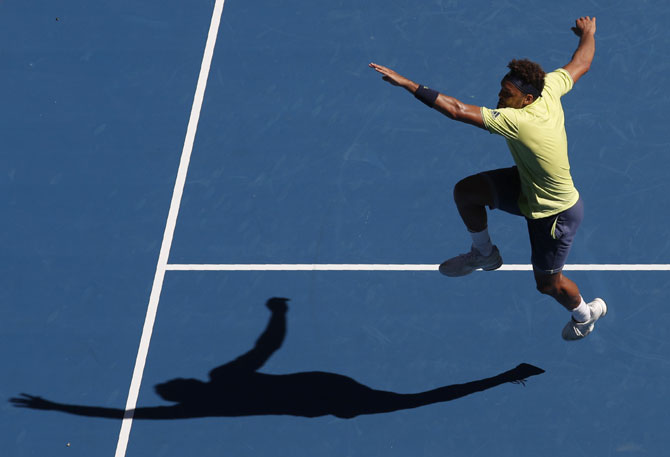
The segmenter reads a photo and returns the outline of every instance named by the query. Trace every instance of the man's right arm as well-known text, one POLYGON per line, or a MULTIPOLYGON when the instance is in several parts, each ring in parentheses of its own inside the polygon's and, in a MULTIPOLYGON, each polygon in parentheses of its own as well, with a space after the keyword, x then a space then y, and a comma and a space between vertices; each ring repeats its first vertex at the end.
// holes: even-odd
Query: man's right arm
MULTIPOLYGON (((486 129, 481 113, 480 107, 463 103, 455 98, 440 93, 434 92, 436 97, 430 106, 451 119, 473 125, 481 128, 486 129)), ((368 67, 372 68, 383 75, 382 79, 395 86, 402 87, 412 94, 416 96, 418 89, 422 86, 400 75, 391 69, 371 62, 368 67)))
POLYGON ((580 39, 579 44, 570 62, 562 68, 569 72, 575 84, 589 69, 595 53, 595 45, 596 19, 595 17, 592 18, 588 17, 582 17, 576 20, 576 25, 571 29, 580 39))

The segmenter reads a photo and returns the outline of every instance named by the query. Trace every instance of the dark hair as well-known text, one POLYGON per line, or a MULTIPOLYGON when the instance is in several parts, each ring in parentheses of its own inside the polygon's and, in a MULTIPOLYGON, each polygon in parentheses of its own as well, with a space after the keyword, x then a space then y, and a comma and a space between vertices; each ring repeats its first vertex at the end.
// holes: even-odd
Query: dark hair
POLYGON ((540 65, 527 59, 520 59, 522 60, 513 59, 508 65, 511 74, 519 78, 536 88, 541 93, 544 87, 545 81, 544 79, 546 74, 540 65))

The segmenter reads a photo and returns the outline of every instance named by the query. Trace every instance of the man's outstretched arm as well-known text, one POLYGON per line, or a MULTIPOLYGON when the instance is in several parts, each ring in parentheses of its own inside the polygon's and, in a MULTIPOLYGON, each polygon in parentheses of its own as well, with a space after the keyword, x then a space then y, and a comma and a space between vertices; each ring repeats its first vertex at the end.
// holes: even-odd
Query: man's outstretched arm
POLYGON ((589 69, 595 54, 595 45, 596 17, 591 18, 587 16, 576 19, 576 23, 572 30, 580 39, 578 46, 570 62, 562 68, 569 72, 575 84, 589 69))
MULTIPOLYGON (((476 126, 485 129, 480 107, 463 103, 455 98, 439 93, 429 106, 437 110, 449 118, 476 126)), ((372 68, 383 75, 382 79, 395 86, 402 87, 417 97, 417 91, 422 86, 404 77, 386 67, 371 62, 368 67, 372 68)))

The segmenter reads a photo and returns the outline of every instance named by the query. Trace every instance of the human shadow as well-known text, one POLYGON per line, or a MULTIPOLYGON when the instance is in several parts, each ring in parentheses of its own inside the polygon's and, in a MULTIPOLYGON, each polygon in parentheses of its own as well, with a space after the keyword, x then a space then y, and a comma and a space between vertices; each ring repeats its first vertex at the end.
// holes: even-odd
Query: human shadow
POLYGON ((208 382, 195 379, 176 378, 155 386, 155 390, 163 399, 175 403, 168 406, 139 407, 131 410, 59 403, 28 394, 8 400, 17 407, 59 411, 83 416, 111 418, 158 419, 178 419, 208 417, 233 417, 257 415, 287 415, 309 417, 332 415, 341 418, 351 418, 365 414, 387 413, 456 399, 506 383, 525 383, 526 378, 543 373, 542 369, 525 363, 492 377, 465 383, 445 386, 419 393, 404 394, 373 389, 343 375, 317 371, 277 375, 258 372, 271 355, 280 348, 286 334, 287 298, 272 298, 265 304, 271 312, 269 323, 250 351, 231 361, 210 371, 208 382))

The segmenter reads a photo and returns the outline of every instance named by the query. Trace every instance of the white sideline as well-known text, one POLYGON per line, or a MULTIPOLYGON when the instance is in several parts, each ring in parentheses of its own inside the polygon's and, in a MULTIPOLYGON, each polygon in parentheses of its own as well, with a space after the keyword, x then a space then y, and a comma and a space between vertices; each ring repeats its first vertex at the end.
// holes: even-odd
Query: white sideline
POLYGON ((191 155, 195 138, 217 36, 225 0, 216 0, 214 7, 191 112, 170 207, 148 306, 137 355, 116 450, 115 457, 125 457, 133 419, 134 410, 136 406, 153 329, 173 238, 191 155))
MULTIPOLYGON (((434 264, 169 264, 164 267, 171 271, 438 271, 438 265, 434 264)), ((564 267, 564 271, 670 271, 670 264, 571 264, 564 267)), ((495 271, 532 271, 532 266, 528 264, 508 264, 495 271)))

